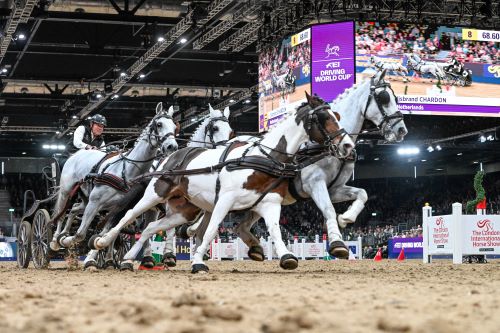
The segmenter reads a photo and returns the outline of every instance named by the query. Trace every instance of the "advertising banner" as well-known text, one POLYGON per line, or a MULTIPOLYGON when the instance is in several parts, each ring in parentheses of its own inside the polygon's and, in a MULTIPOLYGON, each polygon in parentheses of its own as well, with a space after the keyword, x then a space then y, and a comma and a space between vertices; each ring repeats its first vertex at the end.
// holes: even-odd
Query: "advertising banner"
POLYGON ((318 95, 327 102, 331 102, 346 89, 351 87, 355 82, 355 69, 354 64, 355 60, 354 47, 354 22, 341 22, 337 23, 317 25, 312 27, 312 72, 311 77, 312 93, 318 95))
POLYGON ((12 261, 16 260, 16 252, 17 248, 16 245, 18 245, 14 242, 2 242, 4 241, 0 242, 0 261, 12 261))
POLYGON ((462 220, 463 226, 462 232, 463 240, 463 253, 468 254, 482 254, 487 255, 494 252, 500 252, 500 220, 498 216, 481 215, 477 216, 465 215, 462 220))
POLYGON ((430 217, 429 220, 428 230, 429 236, 429 248, 432 253, 452 253, 453 249, 452 241, 453 239, 453 215, 442 216, 430 217))
POLYGON ((411 259, 422 258, 423 254, 423 237, 416 237, 414 238, 395 238, 389 239, 388 244, 388 257, 391 259, 396 259, 400 253, 402 248, 404 248, 405 258, 411 259))

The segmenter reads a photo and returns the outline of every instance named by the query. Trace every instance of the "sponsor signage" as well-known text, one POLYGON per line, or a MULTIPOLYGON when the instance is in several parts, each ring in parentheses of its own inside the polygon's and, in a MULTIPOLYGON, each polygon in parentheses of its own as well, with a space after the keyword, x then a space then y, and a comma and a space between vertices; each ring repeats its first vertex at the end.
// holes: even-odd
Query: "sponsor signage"
POLYGON ((406 258, 412 259, 417 258, 422 258, 423 252, 423 237, 416 237, 414 238, 395 238, 389 239, 388 244, 388 256, 392 259, 397 258, 403 248, 406 258))
POLYGON ((464 240, 464 244, 463 253, 470 254, 487 254, 500 251, 500 222, 497 217, 493 218, 487 215, 479 216, 464 216, 462 221, 463 225, 462 235, 464 240))
POLYGON ((351 87, 355 82, 355 64, 354 43, 354 22, 341 22, 339 23, 317 25, 312 27, 312 70, 311 81, 313 94, 317 94, 327 102, 331 102, 346 89, 351 87))

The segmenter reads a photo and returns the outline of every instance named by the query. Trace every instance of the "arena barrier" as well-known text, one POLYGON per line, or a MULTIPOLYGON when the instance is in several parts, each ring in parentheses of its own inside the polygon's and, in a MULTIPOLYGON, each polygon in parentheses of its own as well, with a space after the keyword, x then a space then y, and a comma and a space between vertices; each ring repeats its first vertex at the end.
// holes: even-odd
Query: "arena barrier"
POLYGON ((452 215, 432 216, 432 208, 428 206, 423 207, 423 263, 431 263, 433 255, 453 255, 453 264, 461 264, 463 255, 500 255, 500 215, 462 215, 462 204, 455 202, 452 206, 452 215))
MULTIPOLYGON (((315 242, 307 242, 303 238, 300 242, 296 237, 292 243, 289 243, 287 247, 298 258, 303 260, 312 258, 322 259, 328 256, 328 244, 325 234, 322 241, 319 240, 319 235, 315 235, 315 242)), ((230 242, 223 242, 219 239, 214 240, 211 245, 212 260, 225 260, 229 259, 240 260, 249 259, 248 254, 248 248, 240 238, 230 240, 230 242)), ((345 242, 349 249, 351 258, 360 259, 362 258, 362 238, 358 237, 357 241, 347 241, 345 242)), ((265 257, 269 260, 275 259, 279 259, 271 241, 261 238, 260 243, 264 250, 265 257)))

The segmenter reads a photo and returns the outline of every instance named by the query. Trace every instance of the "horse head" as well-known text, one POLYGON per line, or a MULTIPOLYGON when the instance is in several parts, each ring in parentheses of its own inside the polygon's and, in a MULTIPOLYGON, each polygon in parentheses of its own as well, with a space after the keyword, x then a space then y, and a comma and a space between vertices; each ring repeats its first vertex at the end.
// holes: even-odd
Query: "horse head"
POLYGON ((172 105, 166 112, 162 102, 157 104, 156 110, 156 114, 147 127, 149 144, 160 149, 163 154, 169 154, 177 150, 178 146, 175 137, 179 132, 180 128, 179 124, 174 121, 173 116, 174 110, 172 105))
POLYGON ((204 142, 210 142, 214 149, 218 143, 223 143, 230 139, 233 135, 233 131, 229 123, 229 113, 230 115, 229 107, 226 107, 222 113, 220 110, 213 109, 209 103, 209 121, 205 129, 205 133, 204 142))
POLYGON ((400 142, 408 132, 403 119, 403 114, 398 110, 397 103, 397 99, 395 94, 391 87, 390 83, 384 80, 386 70, 384 69, 383 71, 379 72, 372 77, 370 83, 370 92, 364 112, 364 118, 369 120, 379 127, 385 139, 391 142, 400 142))
POLYGON ((347 133, 342 127, 339 122, 341 116, 336 112, 332 111, 330 105, 317 96, 311 96, 306 92, 307 103, 303 104, 297 109, 296 118, 297 125, 302 120, 307 134, 311 140, 330 147, 331 151, 336 157, 343 158, 351 154, 355 144, 347 133))

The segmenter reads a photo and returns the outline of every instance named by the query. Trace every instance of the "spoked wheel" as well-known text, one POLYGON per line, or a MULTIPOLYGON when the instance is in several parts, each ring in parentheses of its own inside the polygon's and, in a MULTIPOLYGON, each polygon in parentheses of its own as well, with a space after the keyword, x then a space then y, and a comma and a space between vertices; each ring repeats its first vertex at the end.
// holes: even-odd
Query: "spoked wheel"
POLYGON ((26 221, 22 221, 18 232, 17 243, 17 259, 18 267, 21 268, 26 269, 29 265, 31 258, 31 236, 32 232, 30 223, 26 221))
POLYGON ((47 268, 50 260, 49 255, 50 247, 49 249, 49 244, 52 238, 52 231, 49 224, 50 216, 47 210, 43 209, 39 209, 35 214, 33 221, 32 228, 32 238, 31 247, 32 259, 35 267, 39 269, 42 268, 47 268))
POLYGON ((113 247, 113 261, 118 268, 125 255, 130 249, 131 248, 130 239, 131 236, 120 234, 114 241, 112 245, 113 247))

